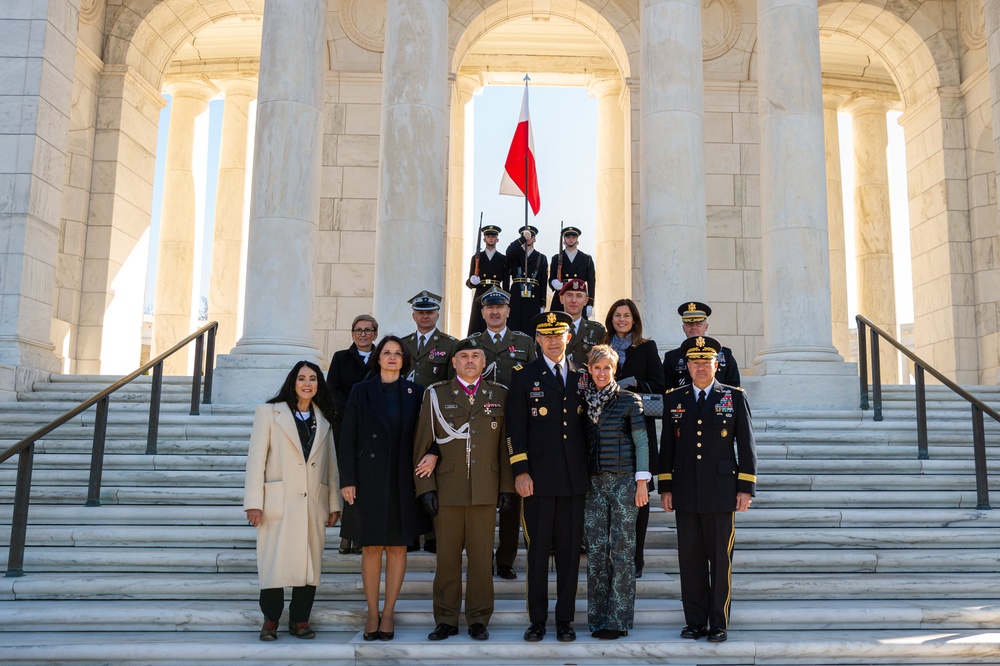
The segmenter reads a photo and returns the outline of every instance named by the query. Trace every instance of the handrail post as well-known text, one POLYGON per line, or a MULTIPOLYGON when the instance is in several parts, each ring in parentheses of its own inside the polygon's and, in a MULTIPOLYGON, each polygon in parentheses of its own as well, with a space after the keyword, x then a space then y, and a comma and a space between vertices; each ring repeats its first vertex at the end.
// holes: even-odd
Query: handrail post
POLYGON ((868 367, 866 331, 866 325, 860 319, 856 319, 857 325, 857 340, 859 367, 860 383, 860 408, 867 411, 870 407, 868 385, 868 367))
POLYGON ((922 365, 915 364, 915 387, 918 447, 918 459, 923 460, 929 459, 928 440, 926 395, 924 369, 922 365))
POLYGON ((110 394, 101 399, 97 404, 96 418, 94 428, 92 454, 86 506, 101 506, 100 495, 103 468, 108 416, 110 399, 110 394))
POLYGON ((983 412, 977 405, 972 404, 972 422, 976 480, 977 498, 977 510, 987 510, 991 509, 989 502, 988 476, 986 454, 984 420, 983 412))
POLYGON ((163 370, 163 362, 155 364, 153 371, 149 415, 149 421, 147 434, 146 455, 155 455, 157 452, 159 419, 161 402, 163 370))
POLYGON ((12 512, 11 531, 6 577, 23 577, 23 566, 28 512, 33 464, 34 442, 20 451, 18 455, 18 464, 13 508, 12 512))
POLYGON ((882 408, 882 390, 880 372, 879 339, 878 333, 873 329, 870 331, 871 341, 871 368, 873 392, 874 412, 874 421, 883 421, 882 408))
POLYGON ((197 336, 195 343, 195 355, 192 380, 191 407, 189 415, 200 415, 200 395, 202 364, 204 345, 204 334, 197 336))
POLYGON ((212 396, 214 368, 216 337, 218 326, 216 325, 209 329, 208 333, 205 363, 205 372, 202 404, 212 404, 212 396))

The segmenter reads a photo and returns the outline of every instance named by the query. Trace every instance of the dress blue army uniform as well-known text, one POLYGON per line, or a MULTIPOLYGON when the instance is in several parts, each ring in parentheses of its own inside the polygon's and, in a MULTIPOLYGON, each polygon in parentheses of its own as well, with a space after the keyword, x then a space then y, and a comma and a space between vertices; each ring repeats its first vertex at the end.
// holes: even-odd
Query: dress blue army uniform
MULTIPOLYGON (((664 353, 663 366, 667 389, 679 388, 690 384, 691 380, 687 367, 687 360, 680 347, 664 353)), ((718 366, 715 379, 722 384, 736 387, 740 386, 740 376, 737 363, 730 349, 722 346, 717 356, 718 366)), ((688 302, 679 306, 677 310, 684 322, 698 322, 703 321, 711 315, 712 310, 707 304, 696 302, 688 302)))
MULTIPOLYGON (((703 404, 699 407, 696 387, 692 385, 666 391, 660 451, 658 487, 660 493, 671 493, 676 519, 682 601, 687 625, 701 630, 700 635, 708 635, 707 628, 727 630, 731 596, 732 553, 735 534, 734 519, 738 492, 755 494, 756 474, 756 451, 749 406, 743 390, 714 381, 707 391, 703 404)), ((689 358, 713 358, 721 345, 710 338, 687 339, 682 347, 689 358)))
MULTIPOLYGON (((572 622, 574 617, 583 530, 584 498, 590 486, 585 437, 586 408, 583 394, 587 380, 586 371, 564 357, 559 369, 565 380, 557 378, 544 355, 513 373, 507 400, 508 447, 514 476, 530 474, 534 488, 532 496, 523 498, 522 525, 528 543, 527 564, 527 603, 530 623, 544 625, 548 615, 548 557, 554 551, 557 574, 557 598, 555 617, 558 625, 572 622)), ((539 314, 535 319, 539 335, 568 331, 569 315, 560 312, 539 314)))

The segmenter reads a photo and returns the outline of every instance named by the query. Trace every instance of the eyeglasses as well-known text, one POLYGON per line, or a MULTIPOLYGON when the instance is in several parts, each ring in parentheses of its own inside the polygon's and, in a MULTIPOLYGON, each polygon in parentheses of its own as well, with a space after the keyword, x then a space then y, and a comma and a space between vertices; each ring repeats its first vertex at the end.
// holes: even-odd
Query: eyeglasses
POLYGON ((355 328, 351 330, 353 334, 359 335, 372 336, 376 331, 376 329, 368 328, 355 328))

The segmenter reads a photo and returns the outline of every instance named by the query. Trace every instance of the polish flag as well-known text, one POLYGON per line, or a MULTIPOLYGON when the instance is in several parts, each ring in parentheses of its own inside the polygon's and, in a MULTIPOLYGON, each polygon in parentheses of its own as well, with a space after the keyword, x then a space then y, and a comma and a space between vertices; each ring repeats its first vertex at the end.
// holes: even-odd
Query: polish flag
POLYGON ((540 200, 537 179, 532 132, 529 120, 528 87, 526 82, 523 97, 519 120, 510 146, 500 187, 499 193, 503 195, 526 196, 526 189, 528 201, 534 215, 538 214, 540 207, 540 200), (527 174, 525 173, 527 161, 527 174))

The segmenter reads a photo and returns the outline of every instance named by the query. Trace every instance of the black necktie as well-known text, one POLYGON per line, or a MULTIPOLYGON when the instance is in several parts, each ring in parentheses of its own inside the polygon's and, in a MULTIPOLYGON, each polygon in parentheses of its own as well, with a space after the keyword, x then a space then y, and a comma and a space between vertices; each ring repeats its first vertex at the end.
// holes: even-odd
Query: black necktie
POLYGON ((425 344, 426 339, 424 335, 420 335, 417 348, 417 355, 419 356, 422 354, 425 344))
POLYGON ((493 337, 493 341, 495 346, 499 347, 500 342, 501 338, 500 334, 496 333, 495 333, 493 337))
POLYGON ((562 387, 564 383, 563 377, 561 371, 561 366, 558 362, 554 367, 554 371, 556 378, 562 387))
POLYGON ((699 394, 697 400, 697 406, 699 412, 703 411, 704 406, 706 401, 706 393, 704 389, 699 389, 699 394))

